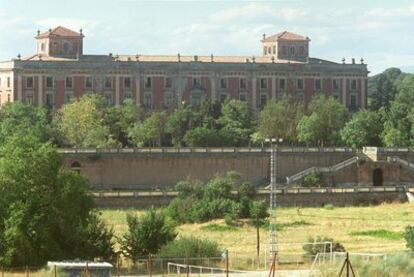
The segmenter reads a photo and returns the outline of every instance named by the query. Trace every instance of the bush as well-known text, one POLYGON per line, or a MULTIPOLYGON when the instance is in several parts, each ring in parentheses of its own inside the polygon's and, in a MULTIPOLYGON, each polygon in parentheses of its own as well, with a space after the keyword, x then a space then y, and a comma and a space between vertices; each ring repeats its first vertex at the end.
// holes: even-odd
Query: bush
POLYGON ((336 207, 332 204, 326 204, 322 207, 325 209, 330 210, 332 210, 336 207))
POLYGON ((219 246, 216 242, 206 239, 200 239, 192 236, 188 237, 183 236, 173 241, 162 247, 160 251, 158 256, 164 258, 168 257, 172 258, 205 257, 221 257, 221 252, 219 246))
POLYGON ((322 174, 317 172, 312 172, 305 175, 305 177, 303 179, 302 186, 305 187, 319 187, 323 185, 322 180, 322 174))
POLYGON ((404 234, 404 238, 406 241, 406 245, 410 250, 414 251, 414 225, 410 226, 406 226, 404 234))

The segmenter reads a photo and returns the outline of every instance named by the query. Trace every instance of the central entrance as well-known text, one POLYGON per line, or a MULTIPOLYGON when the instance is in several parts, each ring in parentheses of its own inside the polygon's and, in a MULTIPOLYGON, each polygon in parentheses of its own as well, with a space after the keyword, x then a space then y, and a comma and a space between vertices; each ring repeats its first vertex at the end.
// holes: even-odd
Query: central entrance
POLYGON ((381 168, 376 168, 375 170, 374 168, 373 175, 373 186, 382 186, 383 184, 383 172, 381 168))

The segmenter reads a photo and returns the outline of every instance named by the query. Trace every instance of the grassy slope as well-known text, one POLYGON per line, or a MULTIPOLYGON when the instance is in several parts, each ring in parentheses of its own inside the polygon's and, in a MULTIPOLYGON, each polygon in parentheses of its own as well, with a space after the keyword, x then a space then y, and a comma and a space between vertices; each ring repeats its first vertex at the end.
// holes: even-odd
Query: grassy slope
MULTIPOLYGON (((320 235, 333 238, 343 244, 347 250, 354 252, 392 252, 405 250, 405 241, 401 238, 393 239, 376 235, 355 235, 355 232, 378 230, 382 229, 394 232, 402 233, 406 225, 414 224, 414 206, 407 204, 385 204, 381 206, 337 208, 332 209, 316 208, 303 208, 298 211, 296 208, 282 208, 277 211, 278 222, 285 226, 278 233, 278 242, 305 242, 308 237, 320 235), (299 224, 291 224, 295 222, 302 222, 299 224), (303 224, 304 222, 310 225, 303 224)), ((255 251, 256 235, 255 230, 245 222, 241 222, 241 226, 235 230, 219 231, 208 231, 202 227, 213 223, 224 224, 222 220, 201 224, 186 224, 178 227, 180 235, 194 235, 198 237, 203 237, 218 241, 221 246, 228 249, 233 255, 248 256, 254 255, 255 251)), ((138 212, 140 211, 110 210, 103 210, 103 217, 108 224, 114 227, 117 236, 126 231, 126 212, 138 212)), ((289 246, 289 251, 286 246, 281 246, 280 250, 285 253, 300 252, 300 246, 296 247, 289 246)), ((261 229, 261 242, 265 244, 268 240, 268 233, 266 229, 261 229)), ((264 244, 263 249, 267 248, 264 244)))

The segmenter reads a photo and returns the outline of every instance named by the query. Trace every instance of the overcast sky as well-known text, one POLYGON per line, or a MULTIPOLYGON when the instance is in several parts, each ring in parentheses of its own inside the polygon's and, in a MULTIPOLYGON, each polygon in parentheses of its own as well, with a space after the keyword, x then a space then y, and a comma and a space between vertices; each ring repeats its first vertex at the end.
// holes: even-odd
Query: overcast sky
POLYGON ((264 1, 155 1, 119 0, 0 0, 0 60, 10 59, 20 53, 24 56, 34 53, 36 49, 33 37, 38 29, 42 31, 61 25, 78 30, 82 28, 85 35, 84 44, 84 52, 88 54, 151 54, 216 55, 260 55, 260 40, 263 33, 270 35, 280 31, 287 30, 311 37, 310 56, 339 62, 344 56, 349 62, 353 56, 358 60, 363 57, 368 64, 370 72, 377 73, 391 66, 400 67, 407 71, 414 71, 414 1, 397 0, 355 1, 316 0, 264 1))

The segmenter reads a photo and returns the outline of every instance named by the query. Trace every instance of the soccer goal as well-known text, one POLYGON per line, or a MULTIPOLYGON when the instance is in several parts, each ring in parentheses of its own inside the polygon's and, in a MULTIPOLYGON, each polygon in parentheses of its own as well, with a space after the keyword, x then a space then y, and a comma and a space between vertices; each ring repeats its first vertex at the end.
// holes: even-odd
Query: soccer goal
MULTIPOLYGON (((316 255, 311 267, 311 269, 312 269, 325 265, 334 265, 338 263, 342 263, 345 259, 347 254, 346 252, 333 252, 331 253, 319 253, 316 255)), ((383 253, 348 253, 350 258, 350 259, 355 260, 366 262, 378 261, 382 261, 386 260, 387 256, 387 254, 383 253)))

